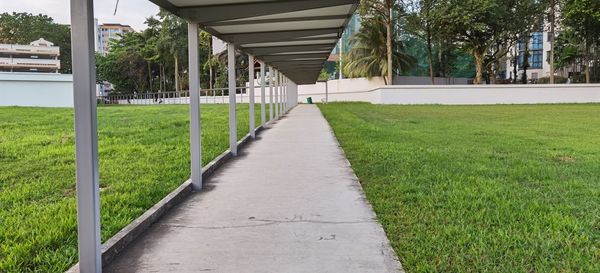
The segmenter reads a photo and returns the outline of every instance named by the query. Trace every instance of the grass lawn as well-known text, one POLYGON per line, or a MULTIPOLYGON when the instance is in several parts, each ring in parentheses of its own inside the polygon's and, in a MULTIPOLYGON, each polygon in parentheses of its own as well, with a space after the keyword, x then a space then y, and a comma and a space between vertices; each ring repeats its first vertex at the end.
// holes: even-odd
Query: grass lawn
POLYGON ((387 106, 358 103, 335 103, 319 106, 333 128, 350 161, 394 248, 408 273, 423 272, 600 272, 600 104, 575 105, 437 106, 387 106))
MULTIPOLYGON (((63 272, 77 261, 77 239, 76 219, 73 109, 0 107, 0 272, 63 272)), ((111 106, 98 108, 102 239, 105 241, 189 178, 190 168, 189 137, 189 111, 186 105, 164 105, 160 106, 111 106)), ((202 105, 203 135, 203 162, 207 163, 228 148, 228 105, 202 105)), ((238 138, 248 133, 248 105, 238 105, 238 138)), ((260 108, 257 107, 256 121, 260 123, 260 108)))

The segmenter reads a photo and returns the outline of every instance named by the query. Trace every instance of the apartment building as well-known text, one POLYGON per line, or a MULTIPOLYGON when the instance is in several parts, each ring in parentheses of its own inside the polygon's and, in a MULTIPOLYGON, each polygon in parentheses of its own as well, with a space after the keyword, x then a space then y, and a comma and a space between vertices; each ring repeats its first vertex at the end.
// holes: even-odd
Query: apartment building
POLYGON ((134 29, 128 25, 124 25, 116 23, 107 23, 98 25, 96 20, 97 27, 96 34, 96 51, 101 54, 105 55, 109 52, 112 40, 116 40, 120 39, 120 35, 125 34, 130 32, 134 32, 134 29))
POLYGON ((60 48, 56 46, 51 42, 41 38, 32 42, 28 45, 10 44, 0 44, 0 72, 29 72, 52 73, 57 73, 61 67, 59 58, 60 54, 60 48))
POLYGON ((534 81, 540 78, 549 77, 551 73, 550 64, 550 59, 551 41, 553 37, 551 33, 546 31, 538 31, 531 33, 528 41, 524 40, 519 41, 516 46, 510 49, 505 62, 505 69, 503 78, 507 79, 522 78, 524 71, 524 64, 526 53, 526 49, 528 49, 528 58, 527 79, 534 81), (514 73, 515 63, 516 61, 517 74, 514 73))

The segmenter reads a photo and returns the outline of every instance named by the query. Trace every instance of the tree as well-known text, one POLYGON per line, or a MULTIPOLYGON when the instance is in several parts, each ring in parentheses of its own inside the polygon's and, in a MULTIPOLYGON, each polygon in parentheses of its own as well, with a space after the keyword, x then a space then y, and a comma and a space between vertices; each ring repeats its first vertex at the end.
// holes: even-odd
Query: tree
POLYGON ((60 73, 71 73, 71 39, 69 26, 55 23, 52 18, 42 14, 36 15, 29 13, 17 13, 13 12, 12 14, 6 13, 0 14, 0 43, 15 44, 28 44, 33 41, 42 38, 52 42, 60 48, 60 56, 61 66, 60 73))
POLYGON ((392 29, 394 28, 393 23, 398 21, 394 19, 394 11, 397 11, 397 16, 401 10, 397 0, 364 0, 360 2, 359 13, 364 21, 368 21, 372 24, 383 22, 385 28, 386 62, 387 66, 386 70, 387 80, 390 85, 393 81, 393 33, 392 29))
POLYGON ((408 3, 409 14, 407 17, 407 22, 408 28, 412 34, 424 40, 426 44, 427 57, 429 66, 429 75, 431 79, 431 83, 435 85, 435 77, 433 55, 433 46, 438 37, 440 36, 444 30, 440 24, 437 7, 443 1, 433 0, 409 0, 408 3))
POLYGON ((544 3, 546 10, 545 18, 549 25, 548 31, 551 38, 550 41, 550 50, 548 59, 549 59, 550 70, 549 83, 554 85, 555 81, 555 73, 556 69, 555 62, 555 47, 556 25, 560 15, 560 10, 562 5, 563 0, 546 0, 542 3, 544 3))
POLYGON ((168 63, 165 59, 169 58, 173 60, 174 86, 175 91, 180 91, 181 87, 182 79, 180 75, 180 65, 186 66, 187 58, 187 23, 182 19, 166 11, 162 10, 158 14, 160 25, 159 35, 157 43, 163 62, 168 63))
POLYGON ((515 33, 522 33, 527 31, 531 25, 536 23, 529 15, 535 14, 535 9, 523 9, 538 0, 445 0, 439 13, 440 19, 448 30, 456 35, 457 41, 466 49, 470 51, 474 58, 476 70, 475 84, 481 84, 484 71, 489 72, 496 67, 499 59, 504 58, 515 41, 515 33))
POLYGON ((563 12, 564 20, 564 26, 573 33, 579 43, 583 45, 583 49, 585 76, 586 83, 591 83, 590 67, 592 63, 592 48, 600 46, 600 1, 596 0, 567 0, 565 4, 563 12))
POLYGON ((147 70, 148 61, 143 54, 146 43, 145 37, 140 33, 131 32, 126 34, 119 40, 112 41, 111 50, 106 56, 97 56, 97 66, 98 80, 111 82, 114 86, 117 93, 130 93, 135 92, 140 93, 149 91, 147 78, 151 77, 151 71, 147 70))
MULTIPOLYGON (((395 66, 390 64, 387 57, 386 30, 385 25, 373 20, 364 21, 360 32, 354 34, 350 41, 352 47, 348 54, 349 61, 345 65, 344 69, 350 77, 363 77, 371 78, 377 76, 382 76, 386 84, 390 84, 393 79, 390 75, 390 68, 395 66)), ((416 61, 413 57, 405 53, 400 43, 396 43, 396 46, 392 52, 392 56, 393 64, 401 71, 406 71, 415 65, 416 61)))

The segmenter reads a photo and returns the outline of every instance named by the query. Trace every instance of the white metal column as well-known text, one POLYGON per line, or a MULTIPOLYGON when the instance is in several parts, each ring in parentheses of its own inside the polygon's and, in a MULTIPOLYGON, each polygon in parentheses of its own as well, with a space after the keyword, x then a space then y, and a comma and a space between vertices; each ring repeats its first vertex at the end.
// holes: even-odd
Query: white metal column
POLYGON ((95 49, 93 0, 71 0, 71 13, 72 57, 75 118, 76 166, 78 225, 79 267, 80 273, 98 273, 102 272, 100 225, 99 167, 98 160, 98 141, 96 100, 96 88, 95 49))
POLYGON ((275 111, 274 115, 277 119, 279 116, 279 95, 278 97, 279 89, 279 72, 275 70, 273 74, 274 74, 274 82, 275 86, 274 95, 274 113, 275 111))
POLYGON ((254 93, 255 87, 254 88, 255 80, 254 61, 254 57, 251 55, 249 55, 249 116, 250 114, 249 120, 249 124, 250 134, 252 138, 255 138, 255 127, 256 129, 255 122, 255 97, 254 93))
POLYGON ((283 75, 280 71, 279 76, 279 83, 280 81, 279 87, 280 85, 279 92, 279 102, 278 104, 279 108, 279 116, 283 116, 284 115, 283 104, 283 91, 284 87, 283 80, 283 75))
POLYGON ((269 121, 273 120, 274 114, 273 103, 273 99, 274 75, 274 71, 272 67, 269 67, 269 118, 270 116, 269 121))
POLYGON ((285 82, 284 87, 285 85, 284 94, 284 100, 285 112, 287 113, 289 109, 288 96, 288 79, 289 78, 285 77, 285 82))
POLYGON ((263 126, 266 122, 266 102, 265 93, 266 89, 265 72, 265 63, 261 61, 260 64, 261 87, 261 123, 263 126))
POLYGON ((230 137, 230 150, 233 156, 237 156, 237 135, 236 112, 236 90, 235 59, 235 47, 233 43, 229 43, 227 47, 228 51, 228 79, 229 101, 229 115, 230 137))
POLYGON ((201 120, 200 97, 199 45, 199 36, 198 25, 194 23, 188 23, 189 77, 190 105, 190 139, 191 161, 191 179, 194 191, 202 190, 202 166, 201 143, 201 120))

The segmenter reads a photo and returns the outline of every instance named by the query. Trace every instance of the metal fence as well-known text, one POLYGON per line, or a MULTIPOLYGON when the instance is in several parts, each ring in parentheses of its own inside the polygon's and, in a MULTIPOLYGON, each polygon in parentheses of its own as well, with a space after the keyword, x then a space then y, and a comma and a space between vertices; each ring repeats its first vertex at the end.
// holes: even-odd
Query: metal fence
MULTIPOLYGON (((168 92, 140 93, 98 96, 98 104, 109 105, 149 105, 172 104, 190 104, 190 96, 189 91, 170 91, 168 92)), ((213 89, 201 89, 200 92, 201 93, 200 102, 208 104, 226 104, 229 102, 228 95, 228 88, 217 88, 213 89)), ((248 93, 249 87, 236 87, 236 101, 239 103, 249 103, 249 97, 248 93)), ((260 86, 255 86, 255 90, 260 90, 260 86)))

